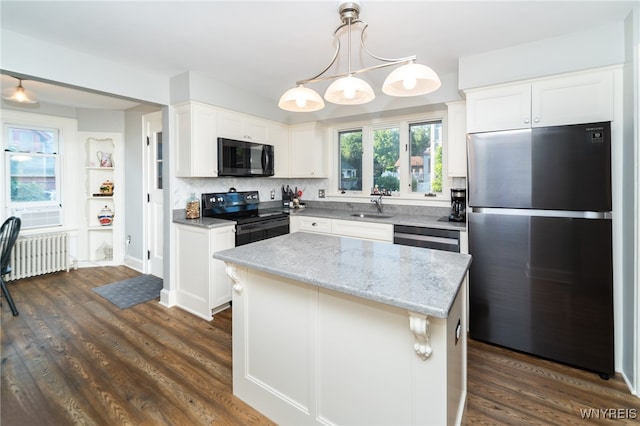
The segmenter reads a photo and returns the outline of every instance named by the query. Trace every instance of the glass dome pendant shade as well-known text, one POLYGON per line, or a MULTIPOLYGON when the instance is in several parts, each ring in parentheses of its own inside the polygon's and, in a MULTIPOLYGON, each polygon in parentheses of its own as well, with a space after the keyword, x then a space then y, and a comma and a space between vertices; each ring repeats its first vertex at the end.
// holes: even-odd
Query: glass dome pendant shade
POLYGON ((435 71, 428 66, 412 62, 396 69, 390 73, 384 82, 382 89, 383 93, 391 96, 402 97, 406 97, 422 95, 430 93, 436 90, 441 86, 441 82, 435 71))
POLYGON ((6 89, 2 93, 2 98, 6 100, 15 102, 33 104, 38 103, 38 101, 34 95, 29 91, 26 90, 22 85, 22 80, 18 78, 19 82, 18 87, 6 89))
POLYGON ((278 105, 281 109, 294 112, 311 112, 323 109, 325 105, 320 95, 314 90, 307 88, 301 84, 296 87, 288 90, 281 96, 278 105))
POLYGON ((349 76, 341 78, 333 82, 327 89, 324 96, 325 100, 334 104, 347 105, 356 105, 368 103, 375 99, 375 95, 373 90, 369 84, 363 80, 349 75, 349 76))

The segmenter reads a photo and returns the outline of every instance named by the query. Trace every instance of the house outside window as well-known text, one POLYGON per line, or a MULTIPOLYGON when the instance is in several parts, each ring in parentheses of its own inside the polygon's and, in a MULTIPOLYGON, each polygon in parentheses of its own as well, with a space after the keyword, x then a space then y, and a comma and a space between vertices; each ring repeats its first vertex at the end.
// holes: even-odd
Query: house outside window
POLYGON ((61 225, 61 194, 59 144, 59 129, 9 124, 5 124, 4 128, 5 176, 5 203, 10 215, 21 217, 24 229, 39 227, 61 225))

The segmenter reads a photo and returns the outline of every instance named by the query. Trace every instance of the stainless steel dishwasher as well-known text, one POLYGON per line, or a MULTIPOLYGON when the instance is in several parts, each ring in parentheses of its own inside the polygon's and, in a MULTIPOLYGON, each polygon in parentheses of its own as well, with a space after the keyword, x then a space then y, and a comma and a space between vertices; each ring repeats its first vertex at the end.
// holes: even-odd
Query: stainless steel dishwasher
POLYGON ((435 249, 460 253, 460 231, 425 227, 401 225, 394 225, 394 244, 435 249))

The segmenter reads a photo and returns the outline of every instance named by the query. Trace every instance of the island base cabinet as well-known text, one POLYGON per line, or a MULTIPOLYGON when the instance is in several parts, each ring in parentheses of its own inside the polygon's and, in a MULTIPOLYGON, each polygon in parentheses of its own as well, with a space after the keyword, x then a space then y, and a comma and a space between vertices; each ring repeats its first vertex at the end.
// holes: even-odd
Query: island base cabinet
POLYGON ((248 268, 228 264, 227 271, 234 277, 233 308, 233 389, 235 395, 279 424, 392 425, 430 425, 460 424, 466 397, 466 345, 463 314, 464 288, 460 290, 447 319, 428 317, 430 355, 424 359, 415 351, 416 337, 410 327, 410 313, 402 309, 313 286, 248 268))

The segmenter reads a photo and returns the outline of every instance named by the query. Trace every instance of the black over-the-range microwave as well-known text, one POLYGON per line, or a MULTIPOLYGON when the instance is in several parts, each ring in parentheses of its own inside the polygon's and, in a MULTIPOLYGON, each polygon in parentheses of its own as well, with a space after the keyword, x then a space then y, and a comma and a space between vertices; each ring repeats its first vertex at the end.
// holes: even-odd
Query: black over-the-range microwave
POLYGON ((218 176, 274 176, 274 148, 272 145, 242 141, 224 138, 218 138, 218 176))

